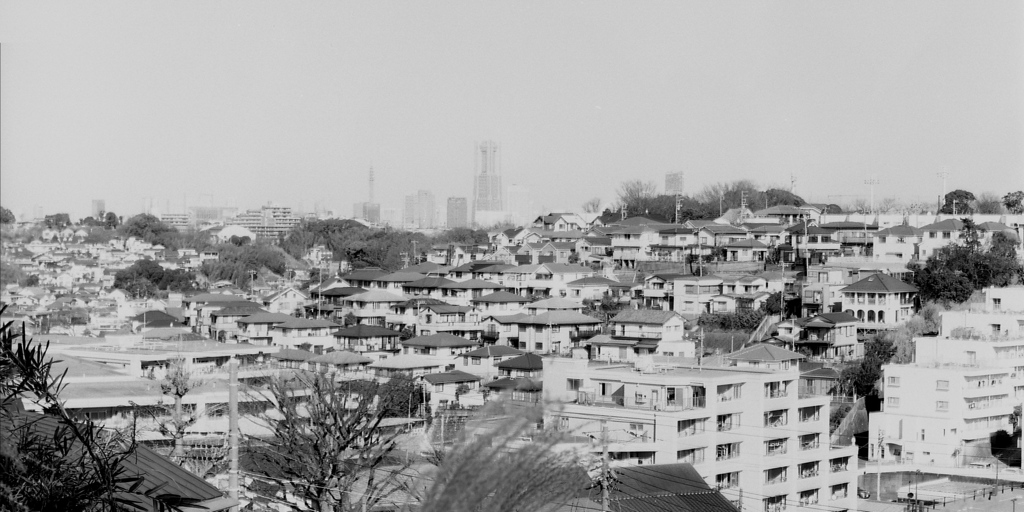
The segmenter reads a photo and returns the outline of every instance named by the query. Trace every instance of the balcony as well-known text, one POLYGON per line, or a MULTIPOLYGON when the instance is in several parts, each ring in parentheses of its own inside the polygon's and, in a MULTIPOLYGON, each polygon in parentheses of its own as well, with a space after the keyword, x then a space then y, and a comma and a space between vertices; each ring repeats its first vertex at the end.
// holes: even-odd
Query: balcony
POLYGON ((578 331, 574 331, 570 332, 570 339, 572 342, 576 342, 588 340, 597 335, 601 333, 599 330, 582 330, 578 331))
POLYGON ((492 343, 496 342, 500 338, 500 334, 496 331, 489 330, 487 331, 483 331, 479 334, 482 340, 487 343, 492 343))
POLYGON ((657 411, 666 411, 675 412, 698 409, 704 409, 706 406, 706 397, 701 396, 687 399, 679 399, 654 402, 649 399, 638 399, 634 397, 627 397, 619 404, 627 408, 657 411))
POLYGON ((765 398, 771 399, 780 398, 784 398, 788 396, 788 392, 783 389, 778 390, 766 390, 765 398))
POLYGON ((801 442, 800 447, 800 451, 812 450, 820 448, 820 444, 818 440, 810 442, 801 442))

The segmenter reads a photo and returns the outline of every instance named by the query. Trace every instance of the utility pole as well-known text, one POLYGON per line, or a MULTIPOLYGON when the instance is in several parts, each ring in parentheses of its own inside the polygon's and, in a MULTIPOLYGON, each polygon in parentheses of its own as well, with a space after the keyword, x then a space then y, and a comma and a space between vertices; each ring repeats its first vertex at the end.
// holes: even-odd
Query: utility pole
POLYGON ((607 433, 608 433, 606 420, 601 420, 602 465, 602 470, 600 479, 600 483, 602 491, 601 508, 602 512, 608 512, 609 490, 610 481, 609 468, 609 457, 607 433))
POLYGON ((880 500, 880 492, 881 468, 882 450, 884 439, 884 429, 878 429, 878 447, 876 453, 876 491, 875 496, 876 500, 880 500))
MULTIPOLYGON (((239 436, 238 385, 238 361, 236 357, 232 357, 229 361, 229 496, 237 502, 239 494, 239 436)), ((238 505, 231 507, 231 512, 238 512, 238 505)))
POLYGON ((942 199, 944 200, 946 193, 946 181, 950 173, 944 170, 935 174, 942 179, 942 199))
POLYGON ((865 184, 869 185, 870 189, 870 213, 874 213, 873 190, 875 185, 881 182, 877 179, 873 177, 864 181, 865 184))

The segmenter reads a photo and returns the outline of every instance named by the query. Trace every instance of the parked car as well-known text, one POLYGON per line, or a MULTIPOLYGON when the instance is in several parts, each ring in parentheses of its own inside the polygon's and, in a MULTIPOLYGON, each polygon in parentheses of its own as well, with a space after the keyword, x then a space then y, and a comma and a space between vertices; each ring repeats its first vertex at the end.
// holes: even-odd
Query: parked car
POLYGON ((862 488, 858 487, 857 490, 857 494, 858 498, 865 499, 867 499, 871 497, 870 492, 862 488))

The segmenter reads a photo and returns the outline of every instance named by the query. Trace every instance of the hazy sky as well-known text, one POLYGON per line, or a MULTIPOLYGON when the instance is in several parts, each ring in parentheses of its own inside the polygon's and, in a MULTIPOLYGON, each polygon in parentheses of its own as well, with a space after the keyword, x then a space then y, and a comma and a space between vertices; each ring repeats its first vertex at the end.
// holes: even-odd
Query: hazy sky
POLYGON ((88 214, 91 199, 105 199, 109 210, 135 214, 150 196, 159 210, 211 201, 250 208, 269 201, 311 210, 316 202, 350 216, 353 202, 366 199, 368 167, 377 169, 377 199, 400 210, 402 196, 426 188, 439 198, 471 195, 474 143, 491 138, 502 145, 505 182, 528 186, 538 207, 573 208, 594 195, 611 201, 620 180, 638 178, 664 185, 664 173, 683 170, 688 192, 717 181, 750 178, 762 184, 788 186, 790 173, 796 177, 796 192, 810 200, 844 203, 868 193, 864 178, 877 174, 876 196, 933 201, 943 187, 935 172, 949 169, 948 187, 1003 193, 1024 188, 1024 2, 716 2, 566 2, 544 1, 506 2, 1 2, 0 14, 0 203, 20 214, 42 205, 46 212, 68 211, 76 218, 88 214))

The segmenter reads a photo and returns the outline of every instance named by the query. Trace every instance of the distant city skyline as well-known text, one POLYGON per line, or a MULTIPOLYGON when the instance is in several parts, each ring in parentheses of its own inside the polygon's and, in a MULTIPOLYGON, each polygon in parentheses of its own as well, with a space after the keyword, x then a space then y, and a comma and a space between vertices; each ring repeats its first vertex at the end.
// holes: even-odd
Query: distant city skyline
POLYGON ((118 4, 92 3, 0 3, 0 65, 0 203, 20 215, 65 212, 78 219, 90 215, 92 198, 104 198, 106 209, 125 216, 147 210, 183 212, 195 205, 253 209, 272 202, 303 212, 329 210, 344 215, 370 197, 368 169, 375 173, 373 200, 384 212, 401 211, 404 197, 426 189, 437 197, 474 197, 474 148, 481 139, 500 143, 503 182, 528 188, 536 209, 573 210, 594 196, 613 203, 618 183, 632 178, 662 184, 665 174, 683 171, 688 194, 714 183, 750 178, 762 187, 788 188, 793 175, 797 194, 812 202, 848 203, 870 195, 864 177, 876 175, 875 199, 895 197, 905 203, 933 204, 943 188, 1002 194, 1024 187, 1024 3, 861 2, 829 6, 807 0, 745 4, 679 2, 666 4, 462 3, 440 5, 312 2, 299 9, 284 3, 118 4))

